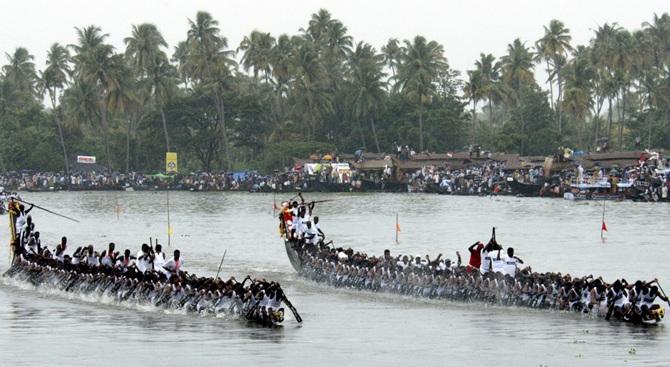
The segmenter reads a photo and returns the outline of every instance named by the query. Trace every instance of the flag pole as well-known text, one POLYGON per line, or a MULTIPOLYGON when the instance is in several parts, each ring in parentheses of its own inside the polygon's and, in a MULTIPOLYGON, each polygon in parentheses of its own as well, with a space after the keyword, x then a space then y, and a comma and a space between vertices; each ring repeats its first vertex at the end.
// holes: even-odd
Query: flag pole
POLYGON ((396 214, 396 218, 395 235, 395 241, 397 245, 399 242, 399 216, 397 212, 396 214))
POLYGON ((166 191, 166 195, 167 213, 167 223, 168 247, 171 247, 171 240, 172 230, 170 222, 170 203, 169 194, 170 190, 169 187, 169 183, 166 191))
POLYGON ((607 200, 603 200, 603 208, 601 224, 601 241, 604 241, 604 231, 606 230, 605 219, 606 201, 607 200))

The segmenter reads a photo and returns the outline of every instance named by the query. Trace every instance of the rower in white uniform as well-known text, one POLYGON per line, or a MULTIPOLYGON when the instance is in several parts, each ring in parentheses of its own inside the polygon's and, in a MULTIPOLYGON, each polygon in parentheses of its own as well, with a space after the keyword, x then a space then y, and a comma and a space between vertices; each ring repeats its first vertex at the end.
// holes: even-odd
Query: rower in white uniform
POLYGON ((155 255, 153 261, 153 265, 155 269, 161 269, 164 265, 166 261, 165 259, 165 255, 162 251, 162 245, 158 244, 156 244, 155 249, 155 255))
POLYGON ((180 256, 180 250, 175 250, 173 254, 174 256, 167 261, 162 268, 166 273, 169 279, 172 274, 178 274, 183 265, 183 260, 180 256))

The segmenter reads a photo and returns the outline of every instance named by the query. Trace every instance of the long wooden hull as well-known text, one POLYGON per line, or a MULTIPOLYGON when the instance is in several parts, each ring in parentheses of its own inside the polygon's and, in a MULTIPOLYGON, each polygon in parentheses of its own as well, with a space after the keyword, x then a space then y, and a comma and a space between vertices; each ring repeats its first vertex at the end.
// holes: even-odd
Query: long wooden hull
POLYGON ((540 195, 540 190, 542 189, 542 185, 523 183, 514 180, 509 182, 508 183, 510 187, 513 194, 516 195, 520 195, 528 197, 535 197, 540 195))

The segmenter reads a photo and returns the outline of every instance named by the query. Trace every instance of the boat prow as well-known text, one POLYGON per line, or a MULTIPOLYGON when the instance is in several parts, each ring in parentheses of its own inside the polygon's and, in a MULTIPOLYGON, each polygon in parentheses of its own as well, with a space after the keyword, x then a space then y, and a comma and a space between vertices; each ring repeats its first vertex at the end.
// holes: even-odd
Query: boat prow
POLYGON ((296 272, 300 272, 302 268, 302 261, 295 247, 297 246, 297 242, 290 240, 285 240, 285 246, 288 258, 292 266, 296 271, 296 272))

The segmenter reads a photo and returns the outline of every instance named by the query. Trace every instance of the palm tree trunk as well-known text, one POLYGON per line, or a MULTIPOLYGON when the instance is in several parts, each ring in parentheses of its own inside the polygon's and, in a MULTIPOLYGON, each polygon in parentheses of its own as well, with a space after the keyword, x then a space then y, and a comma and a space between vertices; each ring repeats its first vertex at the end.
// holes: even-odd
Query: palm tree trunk
POLYGON ((472 138, 471 143, 473 143, 474 144, 476 140, 476 126, 477 122, 476 117, 476 111, 477 101, 474 97, 473 100, 472 119, 472 138))
POLYGON ((69 174, 69 164, 62 128, 62 122, 60 118, 59 113, 56 107, 56 97, 55 93, 50 90, 49 94, 52 106, 52 112, 59 136, 60 143, 63 153, 64 162, 65 174, 69 174))
POLYGON ((585 119, 582 119, 584 120, 578 122, 576 116, 573 116, 577 125, 576 127, 577 133, 577 138, 578 146, 580 149, 585 150, 583 141, 584 137, 584 131, 585 119))
POLYGON ((629 87, 625 86, 627 87, 622 88, 622 106, 621 119, 619 127, 619 134, 618 139, 619 149, 623 151, 623 132, 625 124, 626 102, 626 89, 629 87))
POLYGON ((594 128, 594 140, 593 138, 594 146, 598 147, 597 146, 597 143, 599 131, 599 120, 598 115, 594 115, 592 120, 593 122, 594 128))
POLYGON ((520 150, 520 154, 523 156, 527 155, 526 154, 526 145, 527 135, 525 132, 525 123, 526 125, 525 119, 522 119, 521 126, 521 139, 520 144, 521 142, 520 150))
POLYGON ((109 139, 109 126, 107 114, 107 108, 104 97, 100 102, 100 109, 101 117, 102 131, 105 148, 106 161, 108 170, 111 171, 112 168, 111 163, 111 153, 109 139))
POLYGON ((69 163, 65 144, 63 132, 62 128, 62 124, 59 118, 55 116, 55 121, 57 128, 59 136, 60 142, 62 148, 64 161, 65 169, 65 173, 68 174, 69 172, 69 163))
POLYGON ((373 137, 374 139, 377 152, 377 153, 381 153, 378 137, 376 130, 376 125, 375 127, 374 119, 371 118, 370 121, 371 128, 373 133, 373 137))
POLYGON ((600 126, 599 119, 601 110, 604 102, 602 98, 598 98, 596 101, 596 110, 593 117, 594 131, 594 140, 593 138, 594 146, 597 147, 598 145, 598 137, 600 133, 600 126))
MULTIPOLYGON (((554 108, 554 103, 555 105, 553 90, 553 78, 548 80, 550 92, 550 106, 553 111, 554 108)), ((549 61, 547 58, 546 62, 547 68, 546 70, 549 75, 550 75, 551 71, 549 61)))
POLYGON ((160 108, 159 108, 162 120, 163 129, 165 137, 166 145, 166 151, 168 152, 172 151, 171 150, 168 131, 166 119, 163 106, 161 104, 160 108))
POLYGON ((562 96, 561 75, 561 69, 559 66, 557 69, 557 78, 558 86, 557 84, 558 92, 558 97, 556 105, 557 116, 558 120, 558 133, 561 134, 562 132, 562 121, 561 104, 562 96))
POLYGON ((619 136, 621 130, 621 126, 623 119, 623 111, 621 107, 621 98, 617 93, 616 101, 617 113, 617 117, 619 117, 619 125, 617 128, 617 146, 621 151, 621 140, 619 136))
POLYGON ((607 137, 607 141, 609 146, 611 143, 610 141, 611 137, 613 119, 612 102, 612 97, 608 95, 608 116, 607 137))
POLYGON ((652 125, 651 110, 646 116, 648 128, 648 138, 647 149, 651 149, 651 141, 652 129, 652 125))
POLYGON ((494 123, 493 119, 492 100, 492 98, 490 94, 488 99, 489 117, 489 123, 490 127, 493 127, 494 123))
POLYGON ((232 163, 230 157, 229 145, 228 141, 226 125, 225 120, 225 108, 223 100, 220 96, 219 99, 220 111, 219 115, 222 132, 222 137, 224 148, 224 152, 226 164, 225 169, 231 169, 232 163))
POLYGON ((127 122, 127 126, 126 147, 125 168, 126 173, 130 173, 130 167, 129 169, 130 163, 130 148, 131 132, 131 128, 132 120, 129 118, 127 122))
POLYGON ((359 136, 361 140, 362 148, 365 149, 366 149, 366 145, 365 138, 364 136, 362 127, 359 119, 356 119, 357 128, 359 132, 359 136))
POLYGON ((419 151, 422 152, 424 151, 424 146, 423 125, 423 109, 421 95, 419 95, 419 112, 418 110, 419 118, 419 151))

